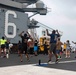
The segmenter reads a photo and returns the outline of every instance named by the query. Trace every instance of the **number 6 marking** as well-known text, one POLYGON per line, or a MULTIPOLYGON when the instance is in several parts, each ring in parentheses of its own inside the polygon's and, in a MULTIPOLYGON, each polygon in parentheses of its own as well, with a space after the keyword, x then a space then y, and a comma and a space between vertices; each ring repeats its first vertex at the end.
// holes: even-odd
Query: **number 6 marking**
POLYGON ((8 22, 8 19, 10 14, 14 16, 14 18, 17 18, 17 14, 13 11, 8 10, 5 14, 5 36, 8 38, 14 38, 16 35, 16 27, 15 23, 12 23, 8 22), (8 27, 11 26, 13 27, 13 34, 9 35, 11 34, 8 34, 8 27))

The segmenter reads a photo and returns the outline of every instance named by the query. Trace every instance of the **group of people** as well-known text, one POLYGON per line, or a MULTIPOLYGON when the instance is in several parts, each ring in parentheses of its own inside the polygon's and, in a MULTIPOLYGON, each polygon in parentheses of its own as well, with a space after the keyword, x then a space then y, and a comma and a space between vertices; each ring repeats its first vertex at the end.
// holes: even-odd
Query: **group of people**
MULTIPOLYGON (((63 44, 60 40, 60 35, 57 29, 56 32, 54 29, 51 34, 49 34, 47 29, 46 29, 48 37, 49 35, 50 37, 50 47, 48 51, 49 59, 48 63, 49 62, 50 62, 52 57, 52 53, 55 55, 56 59, 56 64, 58 61, 58 57, 60 53, 61 49, 61 45, 63 45, 63 44)), ((23 53, 25 53, 27 60, 29 60, 28 51, 27 52, 28 48, 28 39, 29 39, 33 42, 34 42, 34 54, 37 55, 38 45, 38 41, 36 40, 34 41, 34 40, 27 31, 25 34, 23 30, 19 35, 21 37, 22 41, 21 43, 19 40, 18 48, 20 56, 21 63, 23 61, 22 56, 23 53), (23 34, 24 34, 24 35, 23 36, 23 34)), ((45 47, 45 45, 43 46, 45 47)), ((46 49, 47 48, 45 48, 45 49, 46 49)))
MULTIPOLYGON (((57 64, 60 57, 61 59, 62 48, 62 44, 64 49, 63 48, 63 52, 66 56, 66 58, 69 58, 70 56, 70 43, 68 39, 65 44, 65 41, 63 44, 60 39, 61 37, 61 36, 58 31, 59 30, 53 30, 51 34, 49 34, 48 29, 46 29, 47 35, 50 36, 50 40, 48 52, 49 58, 48 62, 51 62, 52 56, 52 54, 54 54, 56 59, 55 61, 57 64)), ((29 61, 28 48, 30 48, 32 52, 32 49, 34 51, 34 55, 37 56, 38 46, 38 41, 33 39, 27 31, 26 30, 26 34, 23 30, 19 35, 20 36, 22 40, 21 41, 19 40, 17 47, 18 45, 18 53, 20 57, 20 60, 22 63, 23 59, 23 52, 25 55, 27 60, 29 61), (32 42, 28 42, 29 38, 31 41, 32 42)), ((4 56, 2 57, 6 57, 6 53, 5 48, 8 52, 9 50, 9 44, 10 44, 9 40, 6 40, 3 36, 1 40, 0 38, 0 47, 1 45, 0 50, 0 55, 1 57, 1 53, 3 49, 4 56)), ((44 51, 47 51, 45 50, 47 46, 45 41, 44 47, 44 51)), ((72 43, 76 45, 76 42, 71 41, 73 42, 72 43)))
POLYGON ((38 44, 37 40, 34 40, 26 30, 26 32, 25 34, 23 30, 19 35, 21 37, 22 41, 21 43, 19 40, 18 47, 18 48, 20 56, 20 60, 22 63, 23 59, 22 57, 24 56, 22 54, 24 53, 25 54, 28 61, 29 61, 28 50, 29 46, 32 51, 33 49, 32 50, 34 44, 34 52, 35 56, 37 56, 38 44), (28 41, 30 38, 31 42, 29 43, 28 41), (24 34, 24 35, 23 36, 23 34, 24 34), (33 44, 33 42, 34 42, 34 43, 33 44))
MULTIPOLYGON (((58 63, 59 58, 61 58, 61 54, 64 53, 65 54, 65 58, 70 58, 71 52, 71 45, 69 40, 67 40, 67 41, 63 43, 63 41, 62 43, 60 39, 60 35, 58 31, 59 30, 53 30, 51 34, 48 33, 48 30, 45 31, 47 31, 47 35, 50 36, 50 49, 48 50, 49 60, 48 62, 51 62, 52 54, 54 54, 56 58, 56 61, 54 62, 58 63)), ((75 44, 75 52, 76 50, 76 42, 72 41, 73 44, 75 44)), ((76 59, 76 56, 75 57, 76 59)))
MULTIPOLYGON (((31 50, 35 50, 34 51, 34 55, 37 56, 38 45, 38 41, 37 40, 33 40, 33 39, 27 31, 26 30, 26 34, 23 30, 19 35, 20 36, 22 40, 20 42, 20 39, 17 45, 18 49, 18 53, 20 57, 20 60, 22 63, 23 59, 23 55, 24 53, 26 57, 29 62, 28 50, 29 46, 31 50), (28 42, 29 38, 31 41, 28 42), (34 48, 32 49, 32 45, 34 48)), ((14 45, 10 46, 10 42, 7 38, 6 40, 4 36, 0 39, 0 57, 7 57, 7 55, 9 52, 10 50, 8 49, 14 45)), ((31 52, 31 51, 30 50, 30 52, 31 52)))
MULTIPOLYGON (((72 52, 72 48, 69 40, 68 39, 65 43, 64 41, 63 48, 63 53, 65 54, 65 58, 70 58, 71 52, 72 52)), ((76 50, 76 42, 72 41, 73 44, 75 44, 74 49, 75 50, 74 53, 76 50)), ((75 57, 76 59, 76 56, 75 57)))

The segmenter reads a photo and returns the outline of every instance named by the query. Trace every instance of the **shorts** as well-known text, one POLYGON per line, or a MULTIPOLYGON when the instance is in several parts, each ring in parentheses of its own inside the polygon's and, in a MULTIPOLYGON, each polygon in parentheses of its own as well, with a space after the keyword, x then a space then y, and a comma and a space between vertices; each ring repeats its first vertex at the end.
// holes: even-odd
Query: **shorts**
POLYGON ((27 44, 22 44, 22 49, 21 47, 20 53, 24 53, 27 54, 27 44))
POLYGON ((23 47, 18 47, 18 50, 21 50, 22 48, 23 47))
POLYGON ((38 50, 38 46, 34 46, 34 51, 37 51, 38 50))
POLYGON ((60 54, 61 50, 56 50, 56 53, 59 54, 60 54))
POLYGON ((5 48, 5 44, 1 45, 1 48, 4 49, 5 48))
POLYGON ((50 51, 54 53, 56 53, 56 43, 51 43, 50 47, 50 51))
POLYGON ((66 49, 65 49, 62 51, 66 51, 66 49))
POLYGON ((65 49, 70 51, 70 47, 68 47, 65 49))

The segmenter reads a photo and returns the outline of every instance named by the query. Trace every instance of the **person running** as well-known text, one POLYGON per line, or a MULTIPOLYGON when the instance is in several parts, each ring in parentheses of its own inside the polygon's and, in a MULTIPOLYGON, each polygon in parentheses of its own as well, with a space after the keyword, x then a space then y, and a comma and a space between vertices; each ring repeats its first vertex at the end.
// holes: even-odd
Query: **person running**
POLYGON ((60 38, 58 38, 56 45, 56 52, 59 60, 61 57, 61 53, 62 49, 61 49, 63 44, 60 40, 60 38))
POLYGON ((66 42, 66 58, 70 58, 70 49, 71 51, 70 47, 70 43, 68 39, 66 42))
POLYGON ((3 35, 2 39, 0 39, 0 46, 1 44, 0 54, 0 56, 3 49, 4 56, 2 57, 6 57, 6 50, 5 52, 6 47, 6 43, 7 41, 3 35))
POLYGON ((49 34, 47 29, 46 28, 47 35, 50 36, 50 50, 48 50, 49 57, 49 61, 47 62, 50 62, 52 57, 52 53, 55 55, 56 59, 56 63, 58 63, 58 57, 56 53, 56 45, 58 37, 60 37, 60 33, 59 35, 58 30, 55 31, 54 29, 51 34, 49 34), (56 32, 57 32, 57 33, 56 34, 56 32))
POLYGON ((22 48, 20 56, 21 54, 20 58, 21 56, 21 63, 23 61, 22 58, 22 54, 25 53, 27 59, 29 62, 29 58, 27 50, 28 39, 31 38, 32 39, 28 32, 24 33, 24 31, 23 31, 18 35, 21 37, 22 41, 22 48), (24 35, 21 34, 25 33, 24 34, 24 35))

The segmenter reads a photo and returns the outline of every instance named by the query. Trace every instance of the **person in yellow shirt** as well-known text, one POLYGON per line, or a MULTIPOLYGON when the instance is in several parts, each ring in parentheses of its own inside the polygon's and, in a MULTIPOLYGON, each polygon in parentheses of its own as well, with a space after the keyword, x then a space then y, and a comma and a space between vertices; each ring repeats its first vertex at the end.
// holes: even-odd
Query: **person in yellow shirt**
POLYGON ((5 45, 7 41, 6 41, 4 37, 3 36, 1 40, 0 38, 0 46, 1 44, 0 55, 1 55, 3 49, 4 56, 2 57, 6 57, 6 54, 5 47, 6 49, 5 45))
POLYGON ((65 55, 66 53, 66 43, 64 42, 63 47, 63 51, 65 55))

